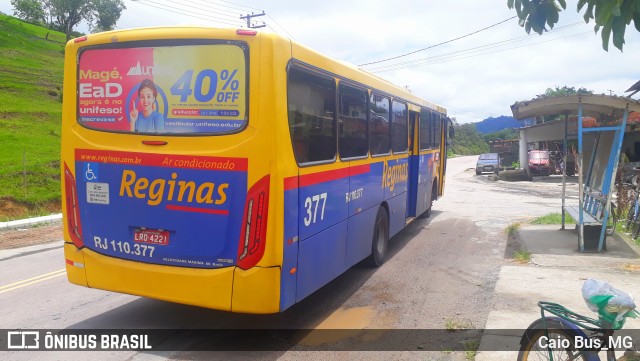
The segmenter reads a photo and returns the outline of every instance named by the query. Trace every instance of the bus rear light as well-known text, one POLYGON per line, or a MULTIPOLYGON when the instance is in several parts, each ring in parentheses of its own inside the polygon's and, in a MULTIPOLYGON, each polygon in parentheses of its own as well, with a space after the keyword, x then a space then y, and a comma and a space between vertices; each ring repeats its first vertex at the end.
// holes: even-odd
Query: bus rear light
POLYGON ((77 267, 80 268, 84 268, 84 264, 82 263, 73 261, 69 259, 67 259, 66 258, 65 263, 71 266, 77 267))
POLYGON ((78 201, 77 189, 75 179, 65 161, 64 167, 65 175, 65 179, 64 179, 66 198, 65 196, 66 204, 66 220, 70 236, 72 241, 76 247, 81 248, 83 247, 81 222, 78 201))
POLYGON ((169 143, 166 141, 158 141, 148 140, 144 140, 141 142, 145 145, 160 146, 166 145, 169 143))
POLYGON ((82 42, 88 40, 88 37, 86 36, 83 36, 76 38, 73 40, 75 44, 76 43, 82 42))
POLYGON ((246 270, 256 265, 264 255, 266 239, 266 229, 267 223, 270 176, 266 175, 252 186, 248 193, 242 225, 243 227, 239 241, 238 258, 237 265, 241 268, 246 270))
POLYGON ((252 30, 238 29, 236 32, 237 35, 243 35, 254 36, 258 33, 257 32, 256 30, 252 30))

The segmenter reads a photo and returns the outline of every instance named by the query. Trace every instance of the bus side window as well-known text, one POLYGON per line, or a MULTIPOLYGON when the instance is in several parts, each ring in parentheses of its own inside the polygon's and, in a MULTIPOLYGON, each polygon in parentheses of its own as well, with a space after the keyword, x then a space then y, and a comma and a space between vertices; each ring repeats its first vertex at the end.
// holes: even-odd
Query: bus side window
POLYGON ((335 81, 331 78, 323 77, 293 68, 289 71, 288 84, 288 106, 290 134, 293 148, 296 159, 299 164, 311 162, 334 160, 336 151, 335 112, 335 81))
POLYGON ((392 104, 391 140, 391 146, 394 153, 401 152, 406 152, 408 149, 408 119, 407 104, 399 102, 394 100, 392 104))
POLYGON ((434 111, 434 146, 437 148, 441 147, 440 146, 442 134, 441 131, 442 124, 441 126, 441 114, 439 113, 435 113, 434 111))
POLYGON ((429 122, 429 111, 425 109, 421 109, 420 116, 420 150, 426 150, 430 148, 429 135, 430 137, 429 122))
POLYGON ((436 115, 435 111, 430 111, 429 114, 430 114, 429 118, 430 138, 430 146, 432 149, 437 148, 436 143, 436 136, 437 138, 436 131, 436 115))
POLYGON ((368 155, 368 134, 367 111, 367 95, 365 91, 342 85, 340 85, 339 90, 340 107, 339 130, 339 146, 341 158, 361 157, 368 155))
POLYGON ((370 107, 369 111, 370 115, 370 128, 371 130, 370 145, 371 154, 373 155, 390 153, 390 125, 389 121, 390 101, 388 98, 372 93, 370 99, 370 107))

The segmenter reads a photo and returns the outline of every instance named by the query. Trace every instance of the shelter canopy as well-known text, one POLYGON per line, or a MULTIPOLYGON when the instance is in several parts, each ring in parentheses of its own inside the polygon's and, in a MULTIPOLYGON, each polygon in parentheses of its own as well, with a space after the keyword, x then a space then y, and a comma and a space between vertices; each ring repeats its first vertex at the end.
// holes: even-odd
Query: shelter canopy
POLYGON ((519 120, 540 116, 564 114, 578 114, 578 104, 582 104, 582 115, 600 119, 604 117, 621 118, 625 109, 631 111, 640 112, 640 101, 628 98, 622 97, 603 95, 574 94, 562 96, 544 97, 537 99, 517 102, 510 106, 514 117, 519 120))
MULTIPOLYGON (((562 221, 562 229, 565 228, 565 212, 571 215, 579 226, 578 238, 580 251, 585 251, 585 224, 596 231, 590 231, 588 239, 589 243, 595 242, 595 232, 600 233, 596 249, 601 252, 604 248, 606 226, 611 210, 611 193, 627 123, 631 112, 640 112, 640 101, 628 98, 604 95, 572 94, 573 95, 544 97, 527 101, 516 102, 511 107, 513 115, 516 119, 553 115, 565 115, 563 135, 564 135, 564 164, 567 164, 567 143, 569 120, 568 115, 577 115, 577 129, 578 147, 576 159, 579 180, 578 187, 579 192, 578 206, 566 206, 566 175, 563 170, 562 221), (583 146, 585 135, 589 135, 591 146, 590 162, 583 164, 583 146), (583 124, 586 116, 596 121, 591 124, 583 124)), ((529 164, 526 156, 527 144, 527 134, 559 126, 557 121, 540 125, 540 127, 521 128, 521 164, 529 164)))

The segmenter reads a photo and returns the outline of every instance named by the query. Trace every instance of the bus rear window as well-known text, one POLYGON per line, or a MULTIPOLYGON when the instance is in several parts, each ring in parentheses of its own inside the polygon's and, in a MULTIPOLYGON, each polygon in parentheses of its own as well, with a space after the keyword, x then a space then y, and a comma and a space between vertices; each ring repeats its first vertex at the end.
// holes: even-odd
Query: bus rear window
POLYGON ((247 121, 247 89, 248 79, 245 49, 237 44, 217 44, 115 48, 111 47, 88 48, 80 53, 78 65, 78 85, 77 98, 78 122, 89 129, 128 133, 189 135, 236 132, 244 128, 247 121))

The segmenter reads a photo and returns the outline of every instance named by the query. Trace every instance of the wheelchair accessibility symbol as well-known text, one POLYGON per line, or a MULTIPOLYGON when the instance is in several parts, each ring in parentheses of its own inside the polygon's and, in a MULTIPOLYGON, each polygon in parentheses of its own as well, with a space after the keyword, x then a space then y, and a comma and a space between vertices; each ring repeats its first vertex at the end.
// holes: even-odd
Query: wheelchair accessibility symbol
POLYGON ((88 181, 97 181, 98 179, 98 163, 86 163, 84 168, 84 172, 85 180, 88 181))

